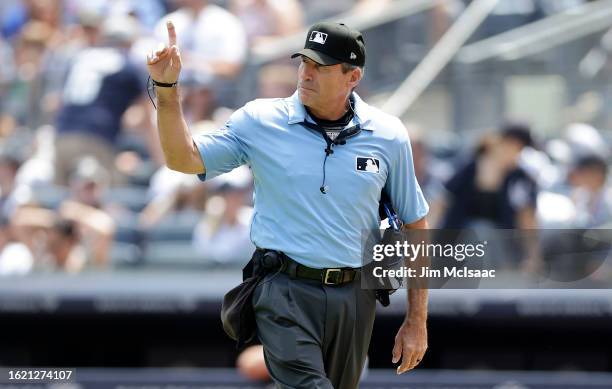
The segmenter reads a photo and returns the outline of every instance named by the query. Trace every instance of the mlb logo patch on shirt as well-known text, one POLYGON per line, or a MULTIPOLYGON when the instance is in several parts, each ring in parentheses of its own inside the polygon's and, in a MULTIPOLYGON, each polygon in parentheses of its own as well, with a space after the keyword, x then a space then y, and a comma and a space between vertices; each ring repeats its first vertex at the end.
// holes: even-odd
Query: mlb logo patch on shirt
POLYGON ((370 157, 356 157, 356 170, 359 171, 374 173, 379 173, 380 163, 378 159, 370 157))

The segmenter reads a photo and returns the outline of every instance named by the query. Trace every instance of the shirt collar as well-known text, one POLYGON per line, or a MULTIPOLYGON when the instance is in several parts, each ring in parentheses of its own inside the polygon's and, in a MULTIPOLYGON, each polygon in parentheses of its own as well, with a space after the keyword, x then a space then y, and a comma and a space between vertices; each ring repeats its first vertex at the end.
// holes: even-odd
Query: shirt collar
MULTIPOLYGON (((306 110, 299 98, 298 91, 296 91, 292 96, 287 99, 288 103, 288 124, 295 124, 305 122, 308 115, 306 110)), ((370 118, 368 114, 368 106, 355 92, 351 92, 354 100, 354 112, 359 122, 364 130, 373 130, 370 125, 370 118)))

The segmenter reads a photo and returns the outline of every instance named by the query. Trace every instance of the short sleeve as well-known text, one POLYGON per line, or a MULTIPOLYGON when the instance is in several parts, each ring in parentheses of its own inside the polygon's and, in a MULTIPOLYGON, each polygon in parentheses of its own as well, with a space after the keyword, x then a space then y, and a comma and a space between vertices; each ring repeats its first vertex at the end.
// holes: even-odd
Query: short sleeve
POLYGON ((197 175, 201 181, 213 178, 219 175, 230 171, 248 162, 246 148, 244 140, 240 133, 242 128, 247 128, 249 119, 244 107, 234 113, 226 123, 223 128, 196 136, 194 140, 205 166, 205 173, 197 175))
POLYGON ((412 223, 426 216, 429 210, 429 207, 416 178, 413 162, 412 152, 410 142, 407 133, 405 131, 398 136, 398 148, 392 161, 385 186, 385 191, 390 197, 393 205, 400 219, 405 223, 412 223))
POLYGON ((524 173, 520 172, 511 177, 509 180, 507 191, 508 199, 511 207, 515 210, 519 210, 527 208, 536 208, 537 192, 537 184, 524 173))

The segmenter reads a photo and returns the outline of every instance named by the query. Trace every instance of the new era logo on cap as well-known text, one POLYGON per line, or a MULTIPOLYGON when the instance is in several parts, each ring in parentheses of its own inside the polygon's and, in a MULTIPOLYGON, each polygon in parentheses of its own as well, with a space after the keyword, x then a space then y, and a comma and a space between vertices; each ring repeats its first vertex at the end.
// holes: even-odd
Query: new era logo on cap
POLYGON ((327 40, 328 34, 322 32, 316 31, 312 31, 310 36, 309 41, 321 44, 325 44, 326 40, 327 40))
POLYGON ((355 58, 356 60, 357 56, 354 52, 351 52, 350 55, 350 59, 354 60, 355 58))
POLYGON ((370 157, 356 157, 356 170, 361 171, 373 173, 379 173, 379 169, 380 163, 378 159, 370 157))

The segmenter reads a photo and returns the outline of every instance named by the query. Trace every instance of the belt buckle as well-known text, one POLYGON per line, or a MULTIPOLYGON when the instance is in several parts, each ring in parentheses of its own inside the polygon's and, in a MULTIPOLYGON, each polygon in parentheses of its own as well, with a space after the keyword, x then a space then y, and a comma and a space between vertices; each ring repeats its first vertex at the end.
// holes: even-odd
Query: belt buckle
POLYGON ((336 277, 331 275, 338 274, 336 275, 341 276, 342 272, 342 269, 333 268, 331 269, 326 269, 324 279, 324 284, 329 285, 336 285, 340 283, 342 279, 338 279, 331 281, 330 282, 330 277, 336 277))

